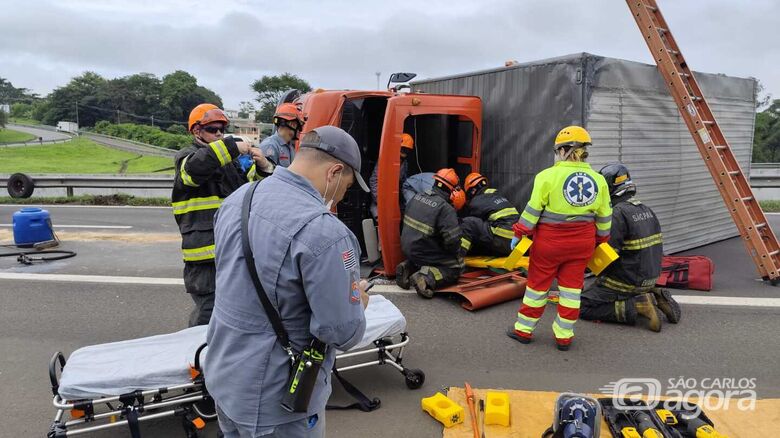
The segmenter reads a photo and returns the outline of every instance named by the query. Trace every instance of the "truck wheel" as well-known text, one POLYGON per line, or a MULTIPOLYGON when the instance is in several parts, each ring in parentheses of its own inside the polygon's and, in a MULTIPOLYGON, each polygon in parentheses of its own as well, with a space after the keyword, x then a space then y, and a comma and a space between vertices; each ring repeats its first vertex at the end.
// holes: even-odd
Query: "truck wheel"
POLYGON ((7 189, 10 196, 14 198, 29 198, 32 194, 34 190, 34 182, 32 178, 22 173, 16 173, 11 175, 7 182, 7 189))

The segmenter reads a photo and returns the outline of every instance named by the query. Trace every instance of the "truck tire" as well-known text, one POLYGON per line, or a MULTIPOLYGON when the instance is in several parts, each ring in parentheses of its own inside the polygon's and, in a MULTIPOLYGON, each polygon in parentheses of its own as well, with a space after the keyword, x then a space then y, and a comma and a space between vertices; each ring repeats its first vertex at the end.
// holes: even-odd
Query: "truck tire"
POLYGON ((32 194, 34 190, 34 182, 32 178, 22 173, 16 173, 11 175, 7 182, 7 188, 9 195, 13 198, 29 198, 32 194))

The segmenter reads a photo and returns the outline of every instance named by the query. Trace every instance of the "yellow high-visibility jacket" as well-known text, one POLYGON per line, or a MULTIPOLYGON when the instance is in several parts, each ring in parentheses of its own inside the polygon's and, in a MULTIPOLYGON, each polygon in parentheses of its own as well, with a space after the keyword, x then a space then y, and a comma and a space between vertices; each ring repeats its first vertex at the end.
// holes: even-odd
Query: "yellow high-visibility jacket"
POLYGON ((535 178, 531 197, 514 229, 517 235, 532 234, 537 224, 549 224, 553 226, 577 223, 595 223, 597 240, 602 242, 609 239, 612 213, 608 186, 603 176, 593 170, 589 164, 582 162, 561 161, 537 174, 535 178))

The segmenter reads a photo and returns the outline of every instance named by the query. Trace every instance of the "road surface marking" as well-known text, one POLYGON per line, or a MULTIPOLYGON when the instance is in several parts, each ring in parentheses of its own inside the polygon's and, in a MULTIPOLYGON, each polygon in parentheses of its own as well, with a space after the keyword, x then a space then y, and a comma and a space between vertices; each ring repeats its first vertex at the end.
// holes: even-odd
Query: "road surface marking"
POLYGON ((183 279, 179 278, 132 277, 118 276, 80 275, 58 274, 43 274, 21 273, 0 273, 0 279, 15 280, 48 281, 71 282, 98 283, 123 284, 162 285, 183 285, 183 279))
MULTIPOLYGON (((183 285, 183 280, 178 278, 110 276, 86 275, 53 274, 13 273, 0 273, 0 279, 13 280, 75 282, 94 283, 123 284, 158 285, 183 285)), ((675 300, 682 304, 742 307, 780 308, 780 298, 737 297, 676 295, 675 300)), ((415 294, 414 289, 406 290, 391 284, 377 284, 371 291, 375 293, 386 293, 415 294)))
MULTIPOLYGON (((56 228, 69 228, 92 229, 130 229, 134 227, 130 226, 106 225, 58 225, 54 224, 53 227, 56 228)), ((12 224, 0 224, 0 227, 12 227, 12 224)))

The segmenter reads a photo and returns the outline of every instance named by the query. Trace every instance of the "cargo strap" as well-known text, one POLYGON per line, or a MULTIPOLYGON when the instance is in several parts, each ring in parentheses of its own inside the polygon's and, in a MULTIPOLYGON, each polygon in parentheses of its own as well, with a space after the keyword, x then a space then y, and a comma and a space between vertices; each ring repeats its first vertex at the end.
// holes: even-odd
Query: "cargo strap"
POLYGON ((338 380, 349 395, 358 401, 349 405, 343 406, 327 405, 326 410, 345 410, 358 409, 364 412, 370 412, 379 408, 381 404, 381 400, 378 398, 369 399, 366 395, 348 381, 334 368, 331 372, 338 380))

